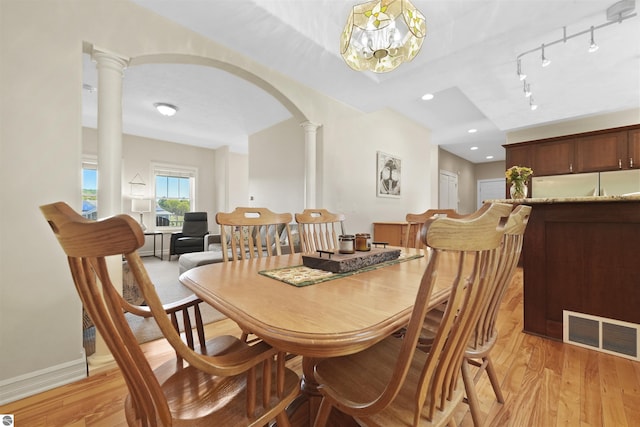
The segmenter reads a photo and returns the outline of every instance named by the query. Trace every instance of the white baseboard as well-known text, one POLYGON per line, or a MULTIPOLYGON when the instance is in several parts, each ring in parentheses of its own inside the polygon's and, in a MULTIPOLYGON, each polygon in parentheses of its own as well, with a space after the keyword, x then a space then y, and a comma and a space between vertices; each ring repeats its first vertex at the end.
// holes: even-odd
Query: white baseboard
POLYGON ((30 396, 73 382, 80 380, 87 377, 87 369, 86 358, 83 350, 81 358, 43 369, 0 381, 0 406, 29 396, 30 396))

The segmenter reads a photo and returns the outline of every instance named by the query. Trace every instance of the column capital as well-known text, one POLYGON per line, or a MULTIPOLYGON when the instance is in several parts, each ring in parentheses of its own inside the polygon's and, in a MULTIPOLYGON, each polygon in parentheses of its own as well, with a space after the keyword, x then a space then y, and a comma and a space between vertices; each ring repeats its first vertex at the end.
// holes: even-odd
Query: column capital
POLYGON ((317 129, 323 125, 315 123, 314 123, 310 121, 307 121, 300 123, 300 126, 304 128, 304 130, 308 132, 317 130, 317 129))
POLYGON ((111 69, 115 71, 123 72, 124 69, 126 69, 129 63, 129 58, 127 58, 109 51, 102 49, 94 47, 92 50, 91 55, 92 60, 97 63, 97 67, 102 67, 111 69))

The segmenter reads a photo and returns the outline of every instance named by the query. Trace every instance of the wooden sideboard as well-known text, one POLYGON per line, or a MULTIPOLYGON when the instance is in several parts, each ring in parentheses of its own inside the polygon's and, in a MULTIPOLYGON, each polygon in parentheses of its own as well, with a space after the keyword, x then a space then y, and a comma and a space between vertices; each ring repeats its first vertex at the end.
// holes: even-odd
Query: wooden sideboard
POLYGON ((407 227, 409 227, 409 223, 405 222, 373 222, 373 241, 386 242, 391 246, 408 247, 415 247, 415 237, 417 233, 417 230, 411 230, 408 244, 405 242, 406 238, 407 227))

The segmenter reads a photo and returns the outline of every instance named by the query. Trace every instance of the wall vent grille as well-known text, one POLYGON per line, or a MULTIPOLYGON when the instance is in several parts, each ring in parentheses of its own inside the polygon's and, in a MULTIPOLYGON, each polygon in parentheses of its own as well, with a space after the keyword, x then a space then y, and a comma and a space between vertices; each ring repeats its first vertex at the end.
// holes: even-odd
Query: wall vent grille
POLYGON ((563 341, 572 344, 627 358, 636 361, 640 361, 639 351, 640 347, 640 325, 592 315, 563 310, 563 341))

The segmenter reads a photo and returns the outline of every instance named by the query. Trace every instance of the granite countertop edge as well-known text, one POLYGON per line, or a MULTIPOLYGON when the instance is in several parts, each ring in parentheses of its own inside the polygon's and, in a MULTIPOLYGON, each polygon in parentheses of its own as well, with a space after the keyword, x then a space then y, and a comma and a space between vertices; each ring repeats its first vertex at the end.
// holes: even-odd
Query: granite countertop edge
POLYGON ((640 202, 640 194, 634 194, 632 195, 604 196, 563 197, 534 198, 514 199, 494 199, 486 200, 483 202, 496 203, 527 204, 533 205, 534 204, 570 203, 586 203, 609 202, 640 202))

